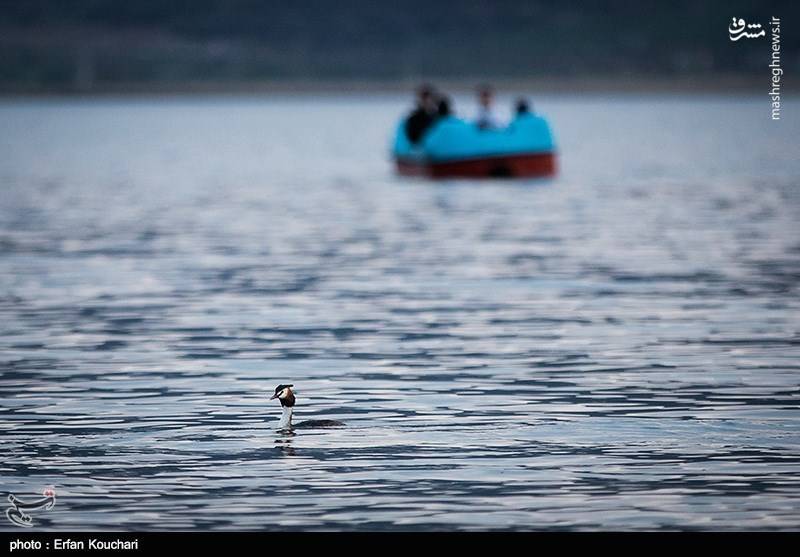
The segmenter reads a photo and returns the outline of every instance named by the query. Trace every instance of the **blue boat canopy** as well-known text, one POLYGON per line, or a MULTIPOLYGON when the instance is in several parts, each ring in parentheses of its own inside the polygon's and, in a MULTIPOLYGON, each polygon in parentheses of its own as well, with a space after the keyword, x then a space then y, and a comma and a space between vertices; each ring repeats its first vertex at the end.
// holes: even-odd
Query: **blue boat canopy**
POLYGON ((415 145, 411 144, 405 132, 405 119, 397 126, 392 154, 399 159, 439 162, 510 155, 553 152, 555 147, 550 127, 545 119, 537 115, 525 114, 518 116, 505 128, 483 130, 473 123, 451 116, 439 119, 425 134, 420 142, 415 145))

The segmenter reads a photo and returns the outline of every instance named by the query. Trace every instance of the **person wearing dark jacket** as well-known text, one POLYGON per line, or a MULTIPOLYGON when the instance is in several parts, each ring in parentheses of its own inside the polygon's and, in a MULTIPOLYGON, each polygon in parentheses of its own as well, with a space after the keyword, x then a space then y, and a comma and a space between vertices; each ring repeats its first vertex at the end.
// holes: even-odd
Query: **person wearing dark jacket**
POLYGON ((417 106, 408 117, 405 124, 405 131, 409 140, 413 144, 417 144, 422 138, 425 132, 433 123, 437 117, 438 108, 434 90, 430 85, 422 85, 417 91, 417 106))

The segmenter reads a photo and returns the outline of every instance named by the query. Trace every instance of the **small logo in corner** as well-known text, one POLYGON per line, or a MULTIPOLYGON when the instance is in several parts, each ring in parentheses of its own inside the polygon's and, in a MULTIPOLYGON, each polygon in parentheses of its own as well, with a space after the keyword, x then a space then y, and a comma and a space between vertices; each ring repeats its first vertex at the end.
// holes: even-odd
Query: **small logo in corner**
POLYGON ((729 37, 731 41, 737 41, 742 38, 756 38, 765 36, 765 31, 759 23, 747 24, 744 19, 733 17, 728 29, 729 33, 729 37))
POLYGON ((50 510, 55 506, 56 500, 56 495, 54 487, 48 487, 43 490, 43 498, 33 501, 27 502, 22 500, 11 494, 8 495, 8 500, 12 506, 6 509, 6 516, 11 523, 22 527, 29 527, 33 526, 33 518, 25 511, 32 511, 41 509, 50 510))

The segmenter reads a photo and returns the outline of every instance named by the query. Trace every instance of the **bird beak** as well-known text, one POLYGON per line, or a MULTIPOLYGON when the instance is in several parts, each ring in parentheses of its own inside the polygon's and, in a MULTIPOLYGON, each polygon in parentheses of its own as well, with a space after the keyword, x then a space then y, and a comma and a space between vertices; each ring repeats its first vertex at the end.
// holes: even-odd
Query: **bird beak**
POLYGON ((278 394, 276 393, 277 394, 273 394, 273 396, 268 400, 274 400, 272 399, 278 398, 278 394))

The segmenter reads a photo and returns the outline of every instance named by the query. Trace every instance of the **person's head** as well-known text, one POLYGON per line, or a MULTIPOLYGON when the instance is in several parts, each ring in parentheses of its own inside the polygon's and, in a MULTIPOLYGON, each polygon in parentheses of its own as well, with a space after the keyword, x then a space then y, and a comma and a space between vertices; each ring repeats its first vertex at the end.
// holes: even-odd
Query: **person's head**
POLYGON ((418 107, 428 110, 435 108, 435 89, 429 84, 422 84, 417 89, 416 94, 418 107))
POLYGON ((489 108, 493 101, 493 97, 494 93, 491 87, 485 84, 478 87, 478 100, 481 106, 485 108, 489 108))
POLYGON ((450 116, 452 113, 451 109, 450 100, 446 97, 442 97, 438 103, 438 115, 441 117, 450 116))
POLYGON ((518 98, 515 104, 515 113, 518 115, 528 114, 532 112, 529 102, 524 98, 518 98))

